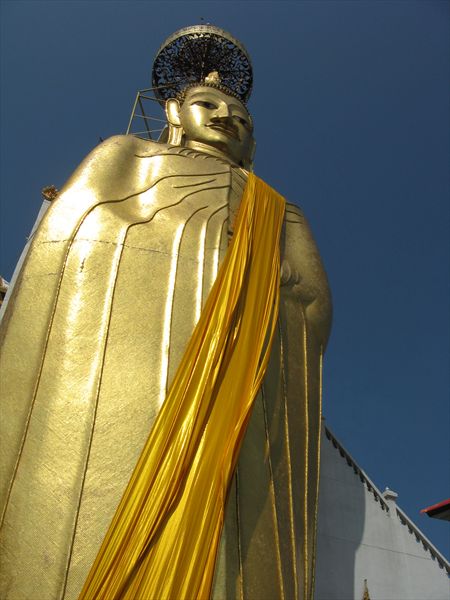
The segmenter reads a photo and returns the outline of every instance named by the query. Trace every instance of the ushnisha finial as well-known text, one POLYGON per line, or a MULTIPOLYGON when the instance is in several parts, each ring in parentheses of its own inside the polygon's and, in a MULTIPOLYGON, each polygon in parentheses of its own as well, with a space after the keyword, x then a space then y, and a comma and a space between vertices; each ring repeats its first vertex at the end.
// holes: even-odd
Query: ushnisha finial
POLYGON ((204 80, 206 84, 213 85, 219 85, 221 84, 221 80, 218 72, 217 71, 213 71, 207 75, 204 80))

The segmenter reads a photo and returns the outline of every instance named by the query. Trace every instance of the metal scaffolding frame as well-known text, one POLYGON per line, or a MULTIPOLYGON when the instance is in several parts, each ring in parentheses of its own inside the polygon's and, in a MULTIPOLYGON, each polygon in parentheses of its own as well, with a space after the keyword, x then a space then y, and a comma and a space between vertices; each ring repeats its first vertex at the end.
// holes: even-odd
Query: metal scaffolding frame
POLYGON ((138 91, 132 109, 126 132, 127 135, 133 135, 143 139, 155 141, 161 140, 162 135, 167 126, 167 121, 164 117, 164 109, 161 100, 156 97, 155 90, 158 88, 152 87, 138 91), (161 116, 154 116, 157 114, 161 116))

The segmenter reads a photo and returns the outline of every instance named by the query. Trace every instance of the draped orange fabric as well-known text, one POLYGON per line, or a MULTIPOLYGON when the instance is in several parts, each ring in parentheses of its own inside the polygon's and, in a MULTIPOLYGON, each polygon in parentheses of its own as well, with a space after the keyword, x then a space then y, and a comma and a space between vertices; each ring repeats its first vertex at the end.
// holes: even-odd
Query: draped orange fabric
POLYGON ((223 522, 227 495, 254 400, 265 372, 278 313, 280 256, 279 244, 284 215, 284 199, 258 178, 250 173, 240 207, 231 244, 185 352, 172 384, 81 593, 80 600, 188 600, 209 598, 223 522))

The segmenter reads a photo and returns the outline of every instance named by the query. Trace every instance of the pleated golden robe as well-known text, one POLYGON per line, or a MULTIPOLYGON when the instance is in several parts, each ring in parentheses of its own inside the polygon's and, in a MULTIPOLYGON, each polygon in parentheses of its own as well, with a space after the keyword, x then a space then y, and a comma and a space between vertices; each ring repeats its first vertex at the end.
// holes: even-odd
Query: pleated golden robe
MULTIPOLYGON (((170 147, 119 135, 95 149, 71 177, 39 227, 2 323, 2 503, 5 507, 1 537, 2 559, 1 598, 41 600, 77 598, 172 379, 227 248, 245 181, 245 172, 223 160, 186 149, 170 147)), ((330 307, 326 281, 314 243, 298 209, 288 204, 282 242, 282 282, 278 327, 264 384, 256 400, 231 491, 217 565, 213 598, 249 599, 310 598, 312 590, 319 454, 321 357, 328 327, 330 307)))

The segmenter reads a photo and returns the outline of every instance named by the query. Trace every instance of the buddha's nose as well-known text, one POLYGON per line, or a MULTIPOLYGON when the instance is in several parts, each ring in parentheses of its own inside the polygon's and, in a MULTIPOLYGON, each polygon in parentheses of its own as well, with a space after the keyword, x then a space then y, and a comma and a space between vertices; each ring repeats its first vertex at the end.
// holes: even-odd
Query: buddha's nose
POLYGON ((216 111, 215 116, 218 118, 224 119, 230 117, 231 115, 230 108, 227 103, 222 102, 224 103, 220 103, 216 111))

